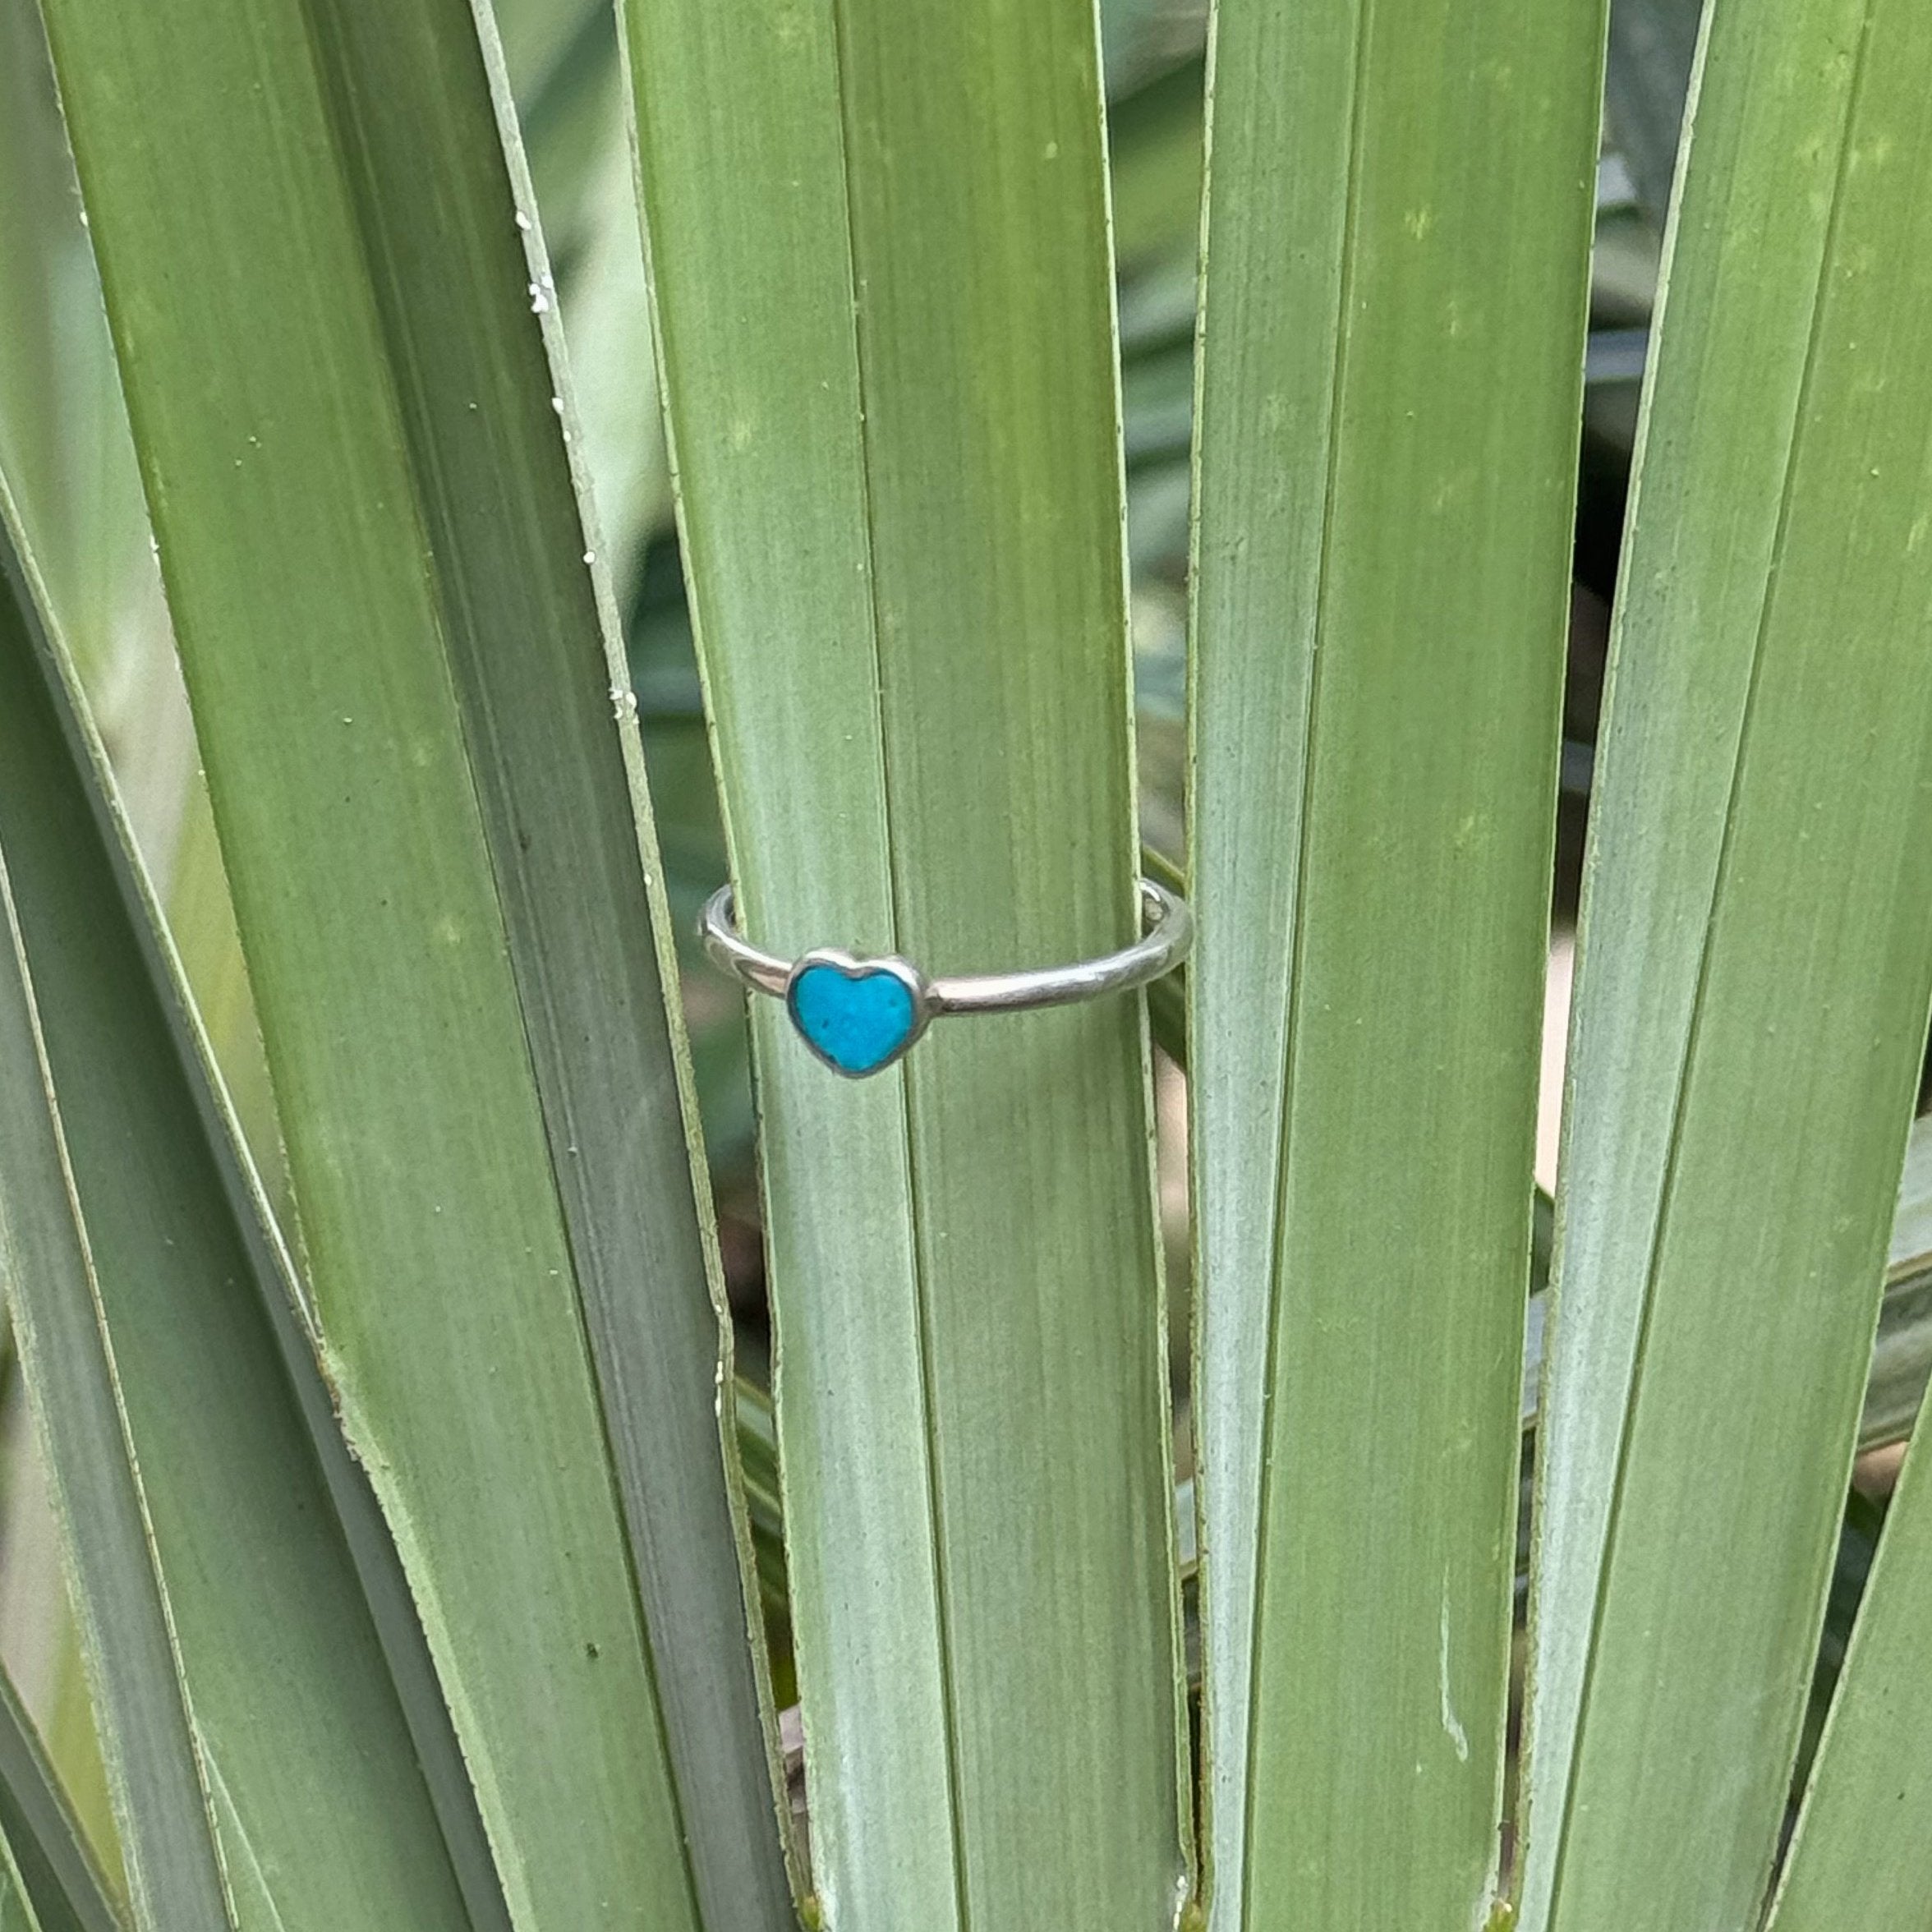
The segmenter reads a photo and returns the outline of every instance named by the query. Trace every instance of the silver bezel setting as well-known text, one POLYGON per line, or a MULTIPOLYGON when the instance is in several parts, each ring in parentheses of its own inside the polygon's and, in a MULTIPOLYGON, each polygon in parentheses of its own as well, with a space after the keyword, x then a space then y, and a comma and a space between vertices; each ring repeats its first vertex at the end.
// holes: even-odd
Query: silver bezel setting
POLYGON ((858 956, 841 949, 825 946, 806 952, 792 964, 784 983, 784 1004, 795 1033, 816 1059, 840 1077, 853 1080, 870 1078, 902 1060, 922 1037, 934 1014, 926 979, 917 968, 899 956, 858 956), (867 1067, 857 1069, 844 1066, 819 1048, 802 1024, 794 1000, 794 990, 805 974, 814 968, 829 968, 852 982, 886 976, 898 981, 911 996, 913 1020, 904 1039, 891 1054, 867 1067))

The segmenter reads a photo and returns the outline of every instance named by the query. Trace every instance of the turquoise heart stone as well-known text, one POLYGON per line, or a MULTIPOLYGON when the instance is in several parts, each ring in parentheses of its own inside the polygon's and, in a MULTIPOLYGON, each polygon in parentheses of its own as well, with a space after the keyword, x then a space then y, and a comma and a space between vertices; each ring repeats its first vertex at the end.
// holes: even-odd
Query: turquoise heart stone
POLYGON ((912 989, 898 974, 881 967, 849 968, 823 962, 808 964, 793 979, 787 993, 787 1005, 798 1031, 820 1057, 841 1073, 857 1077, 881 1070, 904 1051, 914 1036, 918 1015, 912 989))

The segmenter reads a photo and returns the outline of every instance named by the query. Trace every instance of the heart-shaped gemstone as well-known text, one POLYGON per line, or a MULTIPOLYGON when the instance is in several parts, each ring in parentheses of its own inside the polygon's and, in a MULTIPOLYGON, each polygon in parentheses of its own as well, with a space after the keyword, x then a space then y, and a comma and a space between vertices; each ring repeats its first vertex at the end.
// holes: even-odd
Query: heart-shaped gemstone
POLYGON ((878 1071, 901 1056, 917 1037, 922 1020, 915 974, 898 962, 865 962, 808 956, 793 976, 787 991, 787 1005, 798 1031, 816 1054, 837 1072, 855 1077, 878 1071))

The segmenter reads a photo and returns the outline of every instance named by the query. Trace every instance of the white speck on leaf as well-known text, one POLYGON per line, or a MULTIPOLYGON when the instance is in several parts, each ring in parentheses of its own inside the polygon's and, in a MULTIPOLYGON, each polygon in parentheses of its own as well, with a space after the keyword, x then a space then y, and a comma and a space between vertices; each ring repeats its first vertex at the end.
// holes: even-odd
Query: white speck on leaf
POLYGON ((1439 1682, 1442 1727, 1455 1749, 1459 1762, 1468 1763, 1470 1748, 1466 1732, 1455 1713, 1451 1695, 1449 1677, 1450 1652, 1449 1608, 1446 1591, 1440 1611, 1439 1682))

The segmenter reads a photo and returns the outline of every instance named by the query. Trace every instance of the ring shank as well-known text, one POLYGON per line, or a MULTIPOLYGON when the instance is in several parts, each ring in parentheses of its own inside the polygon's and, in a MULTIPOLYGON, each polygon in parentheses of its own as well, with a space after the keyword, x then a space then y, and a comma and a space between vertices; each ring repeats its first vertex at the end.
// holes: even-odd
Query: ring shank
POLYGON ((927 1000, 934 1014, 1022 1010, 1074 1003, 1137 987, 1167 973, 1184 959, 1192 941, 1192 917, 1186 903, 1156 882, 1143 877, 1138 881, 1144 931, 1139 941, 1118 952, 1069 965, 996 974, 936 978, 928 983, 927 1000))
POLYGON ((756 989, 782 998, 786 992, 793 963, 762 951, 747 942, 735 930, 734 889, 728 884, 718 889, 706 902, 701 916, 698 934, 707 954, 717 966, 735 975, 756 989))
MULTIPOLYGON (((1166 973, 1184 959, 1193 938, 1192 913, 1185 901, 1156 881, 1143 877, 1138 881, 1144 930, 1138 941, 1116 952, 1071 964, 1001 973, 940 977, 922 981, 925 1010, 932 1015, 1017 1011, 1071 1004, 1134 987, 1166 973)), ((758 990, 783 998, 794 971, 794 963, 753 947, 737 932, 734 889, 726 884, 708 900, 700 922, 700 936, 712 960, 758 990)))

